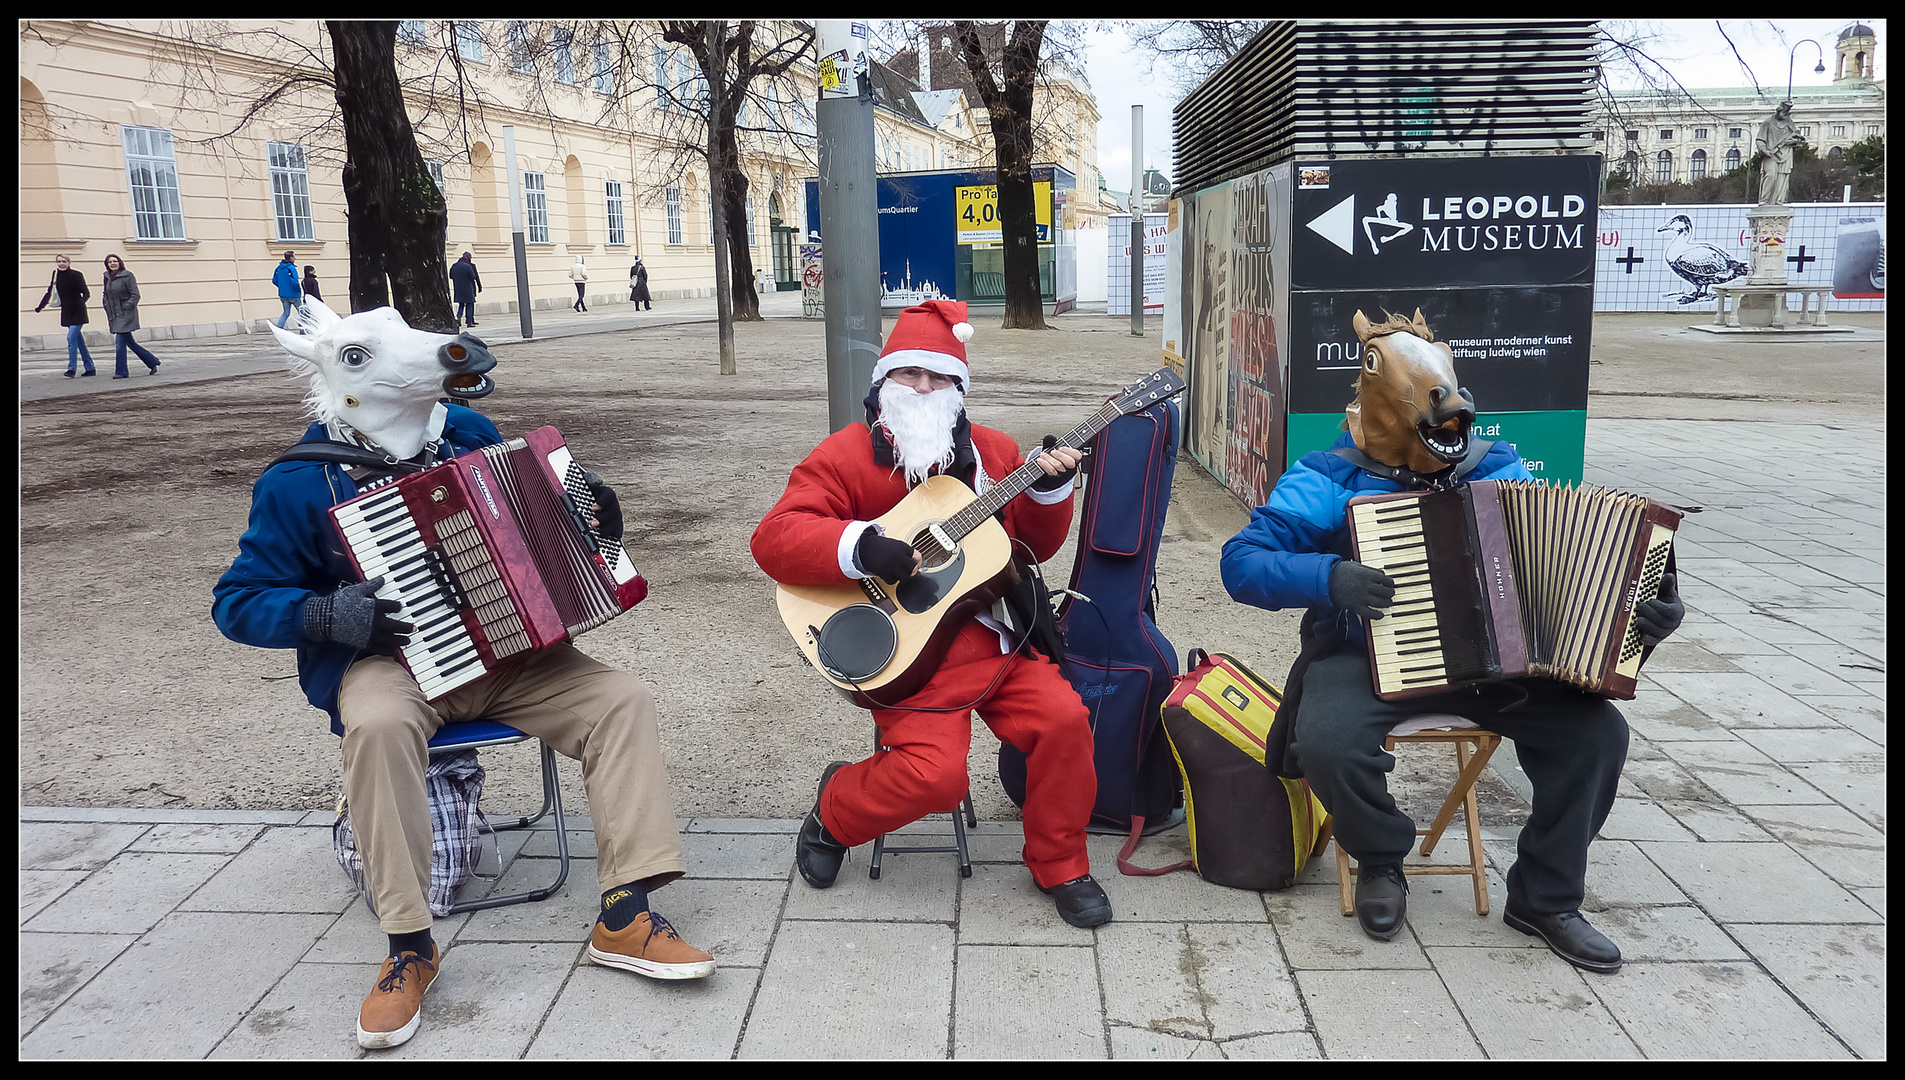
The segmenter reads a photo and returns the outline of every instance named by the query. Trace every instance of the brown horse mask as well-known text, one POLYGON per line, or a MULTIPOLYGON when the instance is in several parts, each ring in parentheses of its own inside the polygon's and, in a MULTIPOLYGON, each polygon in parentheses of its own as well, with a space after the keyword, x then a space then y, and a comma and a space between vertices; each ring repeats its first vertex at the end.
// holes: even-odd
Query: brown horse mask
POLYGON ((1440 472, 1463 458, 1470 447, 1469 433, 1476 414, 1469 392, 1457 386, 1452 350, 1445 344, 1436 342, 1418 308, 1412 321, 1390 314, 1386 322, 1374 325, 1358 310, 1352 323, 1362 346, 1362 366, 1356 385, 1356 397, 1346 409, 1346 426, 1358 448, 1375 461, 1426 475, 1440 472))

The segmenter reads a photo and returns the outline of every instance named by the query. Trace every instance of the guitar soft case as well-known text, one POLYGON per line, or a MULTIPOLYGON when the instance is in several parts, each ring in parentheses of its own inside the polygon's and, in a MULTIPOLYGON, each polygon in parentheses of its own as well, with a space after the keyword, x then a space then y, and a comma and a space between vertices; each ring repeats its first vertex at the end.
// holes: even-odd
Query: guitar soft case
MULTIPOLYGON (((1102 831, 1126 832, 1141 818, 1145 832, 1168 827, 1180 796, 1180 776, 1161 725, 1160 710, 1179 668, 1174 649, 1154 622, 1155 564, 1171 491, 1181 432, 1176 404, 1168 399, 1144 411, 1116 419, 1094 439, 1086 466, 1089 476, 1080 517, 1079 542, 1067 596, 1061 604, 1058 621, 1066 643, 1062 669, 1090 712, 1098 792, 1090 824, 1102 831)), ((1009 797, 1022 807, 1025 789, 1025 757, 1008 744, 1000 746, 999 775, 1009 797)))

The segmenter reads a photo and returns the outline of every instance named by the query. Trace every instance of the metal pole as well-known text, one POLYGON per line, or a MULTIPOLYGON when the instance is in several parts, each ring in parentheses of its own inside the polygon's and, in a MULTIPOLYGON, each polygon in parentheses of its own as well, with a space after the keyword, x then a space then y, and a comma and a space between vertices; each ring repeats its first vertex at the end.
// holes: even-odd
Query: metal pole
POLYGON ((526 339, 533 339, 533 333, 526 253, 523 207, 513 125, 503 127, 505 149, 505 169, 507 174, 518 303, 522 336, 526 339))
POLYGON ((866 62, 866 23, 819 19, 817 23, 823 82, 816 111, 819 158, 819 204, 828 380, 829 431, 863 420, 863 403, 881 347, 878 225, 875 170, 874 108, 866 62))
POLYGON ((1144 265, 1144 206, 1142 151, 1143 135, 1143 106, 1132 106, 1132 127, 1131 250, 1130 266, 1131 278, 1131 335, 1143 337, 1144 265))

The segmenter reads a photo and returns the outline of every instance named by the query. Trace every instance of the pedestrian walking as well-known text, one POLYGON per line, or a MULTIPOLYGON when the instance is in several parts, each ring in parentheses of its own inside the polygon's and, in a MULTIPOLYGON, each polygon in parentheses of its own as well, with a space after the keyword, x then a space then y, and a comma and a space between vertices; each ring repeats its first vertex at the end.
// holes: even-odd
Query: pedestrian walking
POLYGON ((293 252, 287 251, 274 271, 272 280, 284 308, 277 326, 282 330, 302 299, 299 275, 293 252))
POLYGON ((141 297, 135 277, 125 268, 120 257, 114 254, 104 258, 105 273, 102 282, 101 302, 108 322, 108 329, 115 337, 115 379, 129 378, 126 354, 129 347, 148 368, 149 373, 156 374, 161 362, 132 338, 139 327, 137 307, 141 297))
POLYGON ((67 328, 67 340, 69 353, 69 365, 65 373, 68 378, 75 377, 80 360, 84 362, 83 376, 90 377, 96 375, 94 362, 83 340, 83 328, 88 320, 86 301, 90 299, 90 292, 82 274, 71 269, 69 257, 63 255, 56 257, 56 268, 52 275, 47 292, 36 307, 35 312, 43 311, 57 291, 59 297, 61 325, 67 328))
POLYGON ((302 288, 304 295, 322 302, 318 279, 314 267, 307 265, 304 269, 304 277, 302 281, 302 288))
POLYGON ((482 289, 479 273, 473 262, 471 252, 465 251, 449 271, 458 322, 470 327, 474 327, 478 324, 474 318, 474 305, 476 296, 482 289))
POLYGON ((584 302, 586 285, 588 278, 587 269, 582 255, 578 254, 570 272, 570 277, 575 284, 577 296, 576 300, 572 306, 572 310, 584 313, 588 310, 584 302))
POLYGON ((641 310, 653 310, 648 287, 648 271, 640 257, 636 255, 634 264, 631 268, 631 300, 641 310))

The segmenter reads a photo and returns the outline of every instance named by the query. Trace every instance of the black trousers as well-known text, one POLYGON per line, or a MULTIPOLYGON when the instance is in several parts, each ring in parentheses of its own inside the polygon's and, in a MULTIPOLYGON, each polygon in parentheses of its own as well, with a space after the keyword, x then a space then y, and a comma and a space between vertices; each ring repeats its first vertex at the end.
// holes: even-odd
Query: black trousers
POLYGON ((1547 913, 1578 909, 1583 900, 1587 850, 1611 809, 1626 754, 1629 728, 1613 703, 1550 680, 1531 680, 1388 703, 1375 698, 1366 654, 1353 644, 1321 656, 1306 669, 1289 753, 1335 822, 1335 835, 1342 848, 1361 863, 1400 862, 1415 844, 1415 823, 1398 809, 1387 788, 1386 774, 1394 769, 1396 759, 1381 748, 1386 735, 1398 722, 1426 712, 1461 715, 1515 742, 1518 759, 1533 788, 1533 808, 1519 838, 1518 859, 1506 878, 1510 897, 1531 911, 1547 913))

